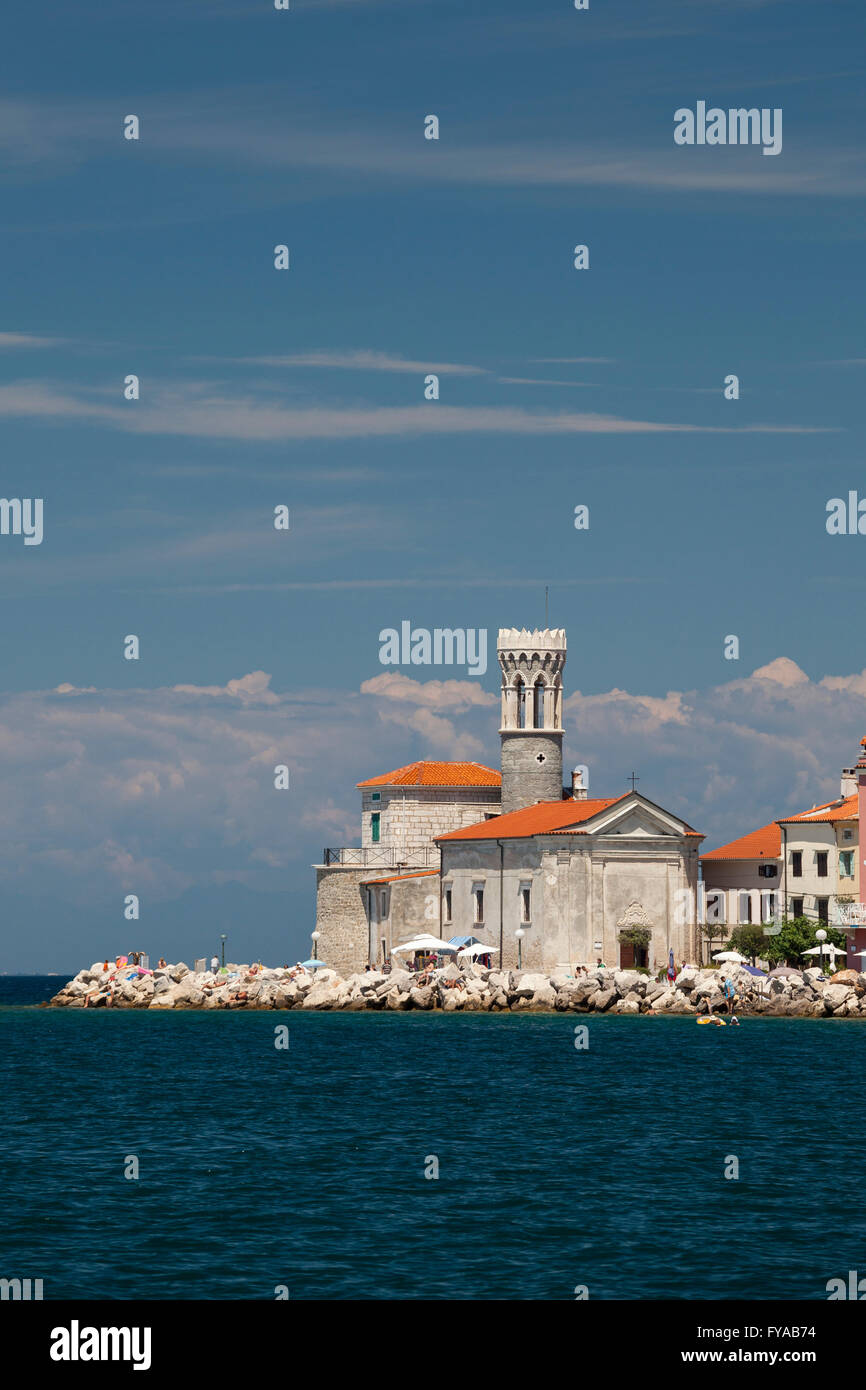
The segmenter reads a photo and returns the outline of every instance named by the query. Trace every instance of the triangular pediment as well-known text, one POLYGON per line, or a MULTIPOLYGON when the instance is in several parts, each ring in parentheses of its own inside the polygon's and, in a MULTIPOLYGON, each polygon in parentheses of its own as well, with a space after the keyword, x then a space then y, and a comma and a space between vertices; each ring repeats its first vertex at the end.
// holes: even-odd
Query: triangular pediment
POLYGON ((630 794, 599 814, 586 824, 586 832, 592 836, 614 835, 637 839, 643 838, 680 837, 690 829, 684 821, 644 798, 637 792, 630 794))

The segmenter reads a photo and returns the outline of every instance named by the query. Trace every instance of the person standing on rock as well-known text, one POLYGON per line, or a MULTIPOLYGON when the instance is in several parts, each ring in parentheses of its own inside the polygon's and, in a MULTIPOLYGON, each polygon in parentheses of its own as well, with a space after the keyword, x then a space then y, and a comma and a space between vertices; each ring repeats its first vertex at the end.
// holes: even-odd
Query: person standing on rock
POLYGON ((727 1011, 729 1015, 733 1015, 734 1010, 735 990, 734 982, 732 977, 728 976, 725 981, 724 990, 727 1007, 727 1011))
POLYGON ((676 970, 673 951, 672 948, 669 953, 669 960, 667 970, 667 979, 669 987, 673 987, 676 979, 676 970))

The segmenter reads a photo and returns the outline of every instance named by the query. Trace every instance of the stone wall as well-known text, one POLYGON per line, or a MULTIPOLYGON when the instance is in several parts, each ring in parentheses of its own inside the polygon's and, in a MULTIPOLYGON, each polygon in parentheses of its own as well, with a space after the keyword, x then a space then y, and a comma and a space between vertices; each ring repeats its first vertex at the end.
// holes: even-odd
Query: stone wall
POLYGON ((368 958, 368 931, 363 880, 370 877, 370 869, 319 867, 317 871, 317 904, 316 927, 321 934, 317 955, 344 976, 363 968, 368 958))
POLYGON ((543 801, 558 801, 562 799, 562 733, 554 731, 538 732, 501 732, 502 814, 543 801), (537 762, 540 755, 544 757, 544 763, 537 762))
MULTIPOLYGON (((677 962, 696 959, 697 943, 693 920, 698 851, 679 836, 635 839, 612 837, 534 837, 504 841, 502 881, 503 968, 517 968, 518 948, 514 933, 518 926, 523 927, 522 964, 528 970, 550 970, 594 962, 599 953, 608 965, 619 966, 618 922, 633 900, 639 901, 653 924, 650 963, 657 969, 666 964, 669 944, 673 946, 677 962), (531 922, 522 921, 521 887, 530 883, 531 922)), ((472 934, 493 945, 499 946, 500 916, 500 850, 495 841, 443 843, 442 884, 452 886, 452 920, 441 928, 444 938, 472 934), (484 884, 484 924, 478 925, 473 920, 473 885, 484 884)))
POLYGON ((362 795, 362 846, 367 847, 373 844, 371 822, 372 813, 378 811, 380 815, 380 846, 413 849, 428 846, 435 837, 481 821, 487 815, 500 813, 500 789, 497 785, 489 788, 469 787, 463 788, 413 787, 364 789, 362 795), (372 802, 372 790, 379 790, 381 797, 379 802, 372 802))

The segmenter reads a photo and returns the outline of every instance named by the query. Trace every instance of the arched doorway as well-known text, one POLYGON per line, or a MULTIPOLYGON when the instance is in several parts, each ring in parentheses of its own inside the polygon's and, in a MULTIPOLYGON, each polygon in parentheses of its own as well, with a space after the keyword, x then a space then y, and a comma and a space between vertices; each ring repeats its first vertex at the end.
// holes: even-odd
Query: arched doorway
POLYGON ((652 938, 652 923, 642 904, 634 898, 617 923, 617 936, 620 969, 645 969, 649 967, 650 950, 652 938))

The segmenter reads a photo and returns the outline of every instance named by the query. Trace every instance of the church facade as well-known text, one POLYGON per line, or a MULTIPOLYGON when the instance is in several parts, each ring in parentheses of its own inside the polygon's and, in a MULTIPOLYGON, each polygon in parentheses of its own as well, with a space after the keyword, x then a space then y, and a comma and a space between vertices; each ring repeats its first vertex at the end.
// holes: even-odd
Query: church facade
POLYGON ((589 798, 579 769, 563 789, 563 678, 567 640, 563 629, 501 629, 496 643, 501 679, 500 727, 501 773, 476 763, 420 762, 359 784, 362 795, 362 845, 325 852, 317 870, 317 924, 320 957, 345 974, 388 959, 394 947, 423 931, 445 939, 472 937, 489 945, 503 967, 553 972, 602 959, 607 965, 661 967, 672 949, 678 962, 698 959, 697 914, 700 832, 633 789, 614 796, 589 798))

